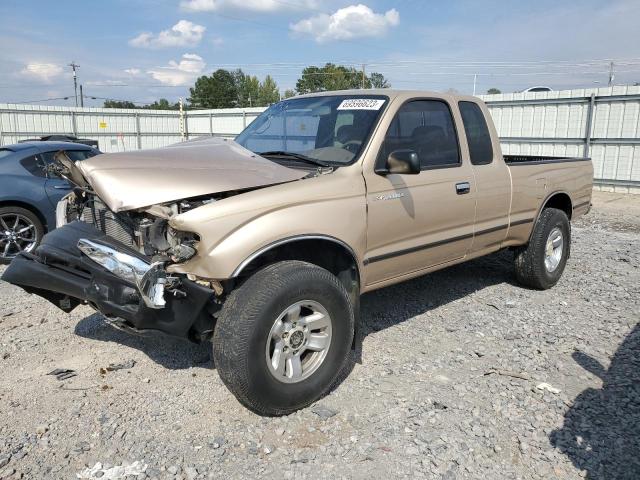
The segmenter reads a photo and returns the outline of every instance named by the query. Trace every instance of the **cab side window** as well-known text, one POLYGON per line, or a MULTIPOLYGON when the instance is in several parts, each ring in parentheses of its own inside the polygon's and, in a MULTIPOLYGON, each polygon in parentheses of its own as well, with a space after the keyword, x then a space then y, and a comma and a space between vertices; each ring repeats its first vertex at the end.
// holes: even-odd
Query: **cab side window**
POLYGON ((445 102, 437 100, 415 100, 405 104, 399 109, 388 130, 377 161, 384 163, 389 154, 396 150, 414 150, 418 155, 422 169, 441 168, 460 165, 460 155, 458 139, 450 109, 445 102))
POLYGON ((472 165, 483 165, 490 164, 493 160, 493 152, 491 136, 483 113, 478 104, 471 102, 464 101, 459 103, 459 107, 463 122, 469 148, 472 165))

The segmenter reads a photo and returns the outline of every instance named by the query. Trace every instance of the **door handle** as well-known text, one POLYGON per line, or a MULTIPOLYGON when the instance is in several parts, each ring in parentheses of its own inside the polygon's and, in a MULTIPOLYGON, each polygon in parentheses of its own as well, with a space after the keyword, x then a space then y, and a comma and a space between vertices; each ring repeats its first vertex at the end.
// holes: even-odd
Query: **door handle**
POLYGON ((471 187, 469 182, 458 182, 460 183, 456 183, 456 193, 459 195, 470 193, 471 187))
POLYGON ((71 186, 67 185, 56 185, 55 184, 54 189, 65 190, 70 190, 71 188, 71 186))

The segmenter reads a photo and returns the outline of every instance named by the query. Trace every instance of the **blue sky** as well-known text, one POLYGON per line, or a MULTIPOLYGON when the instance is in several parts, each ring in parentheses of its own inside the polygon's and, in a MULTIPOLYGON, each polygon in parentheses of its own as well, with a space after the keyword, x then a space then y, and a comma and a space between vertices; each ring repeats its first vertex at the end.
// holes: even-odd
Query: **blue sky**
MULTIPOLYGON (((118 0, 88 1, 0 0, 0 102, 21 102, 74 95, 69 64, 73 59, 80 65, 79 78, 87 95, 144 102, 164 97, 174 100, 186 95, 195 78, 219 68, 240 68, 261 78, 268 73, 274 77, 281 89, 292 88, 303 66, 331 61, 383 72, 397 89, 455 90, 471 94, 475 74, 477 93, 484 93, 490 86, 509 92, 535 85, 547 85, 556 89, 607 86, 608 59, 615 60, 615 84, 640 82, 640 27, 640 0, 591 1, 545 0, 531 1, 469 0, 432 1, 406 0, 345 0, 118 0)), ((44 104, 72 105, 74 99, 49 101, 44 104)), ((103 100, 92 100, 89 105, 101 105, 103 100)))

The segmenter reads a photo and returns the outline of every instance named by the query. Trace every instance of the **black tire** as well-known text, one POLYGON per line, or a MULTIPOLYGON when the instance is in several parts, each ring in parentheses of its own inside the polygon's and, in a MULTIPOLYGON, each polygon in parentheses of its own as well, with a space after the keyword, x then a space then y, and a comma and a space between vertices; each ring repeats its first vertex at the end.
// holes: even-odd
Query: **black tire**
POLYGON ((298 261, 286 261, 268 265, 254 274, 228 296, 216 324, 213 339, 213 354, 216 367, 223 382, 244 406, 261 415, 286 415, 311 404, 329 391, 345 367, 349 358, 354 331, 354 311, 346 289, 334 275, 324 269, 309 263, 298 261), (267 364, 265 353, 270 331, 277 318, 290 306, 305 299, 320 303, 331 317, 331 341, 323 361, 310 376, 296 383, 282 383, 271 373, 267 364))
POLYGON ((518 282, 527 287, 543 290, 553 287, 559 280, 563 272, 570 253, 571 238, 570 233, 570 224, 567 216, 563 211, 552 208, 544 209, 534 227, 529 243, 515 251, 515 272, 518 282), (562 234, 562 255, 559 263, 553 271, 549 271, 545 265, 545 253, 547 241, 551 233, 556 227, 562 234))
MULTIPOLYGON (((36 214, 24 208, 15 206, 0 207, 0 218, 8 216, 17 215, 25 218, 33 225, 35 242, 30 251, 33 251, 38 245, 44 235, 44 226, 36 214)), ((12 243, 9 253, 5 256, 4 252, 7 244, 4 225, 0 222, 0 264, 9 264, 18 251, 16 245, 12 243)), ((6 225, 11 229, 12 225, 6 225)), ((24 241, 19 244, 25 245, 24 241)))

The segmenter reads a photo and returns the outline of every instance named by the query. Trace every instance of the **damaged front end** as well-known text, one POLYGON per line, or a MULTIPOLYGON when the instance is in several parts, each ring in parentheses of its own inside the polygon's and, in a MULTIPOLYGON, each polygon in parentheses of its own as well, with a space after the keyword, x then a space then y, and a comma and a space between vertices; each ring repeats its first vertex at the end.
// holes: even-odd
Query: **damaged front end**
POLYGON ((211 336, 214 324, 214 316, 221 304, 222 285, 214 282, 191 279, 184 275, 168 274, 166 270, 167 265, 184 261, 195 255, 198 238, 195 234, 176 231, 169 226, 168 220, 171 216, 211 201, 207 199, 153 206, 145 210, 115 213, 108 209, 87 187, 75 189, 59 206, 59 227, 46 235, 35 252, 18 255, 3 274, 2 279, 48 300, 68 313, 80 304, 88 304, 103 314, 117 327, 136 332, 154 330, 196 341, 203 341, 211 336))
POLYGON ((196 233, 175 230, 170 223, 173 218, 187 211, 251 190, 302 179, 310 174, 304 169, 287 168, 257 155, 232 141, 212 138, 206 140, 158 149, 100 155, 80 162, 73 162, 62 152, 57 153, 50 174, 64 178, 74 185, 73 191, 59 203, 56 211, 58 228, 45 235, 40 245, 32 254, 24 253, 17 256, 3 274, 2 279, 43 297, 68 313, 80 303, 89 304, 121 327, 136 331, 156 330, 197 341, 209 338, 213 330, 216 314, 230 285, 213 279, 199 278, 189 274, 168 273, 168 266, 185 262, 195 256, 200 239, 196 233))

